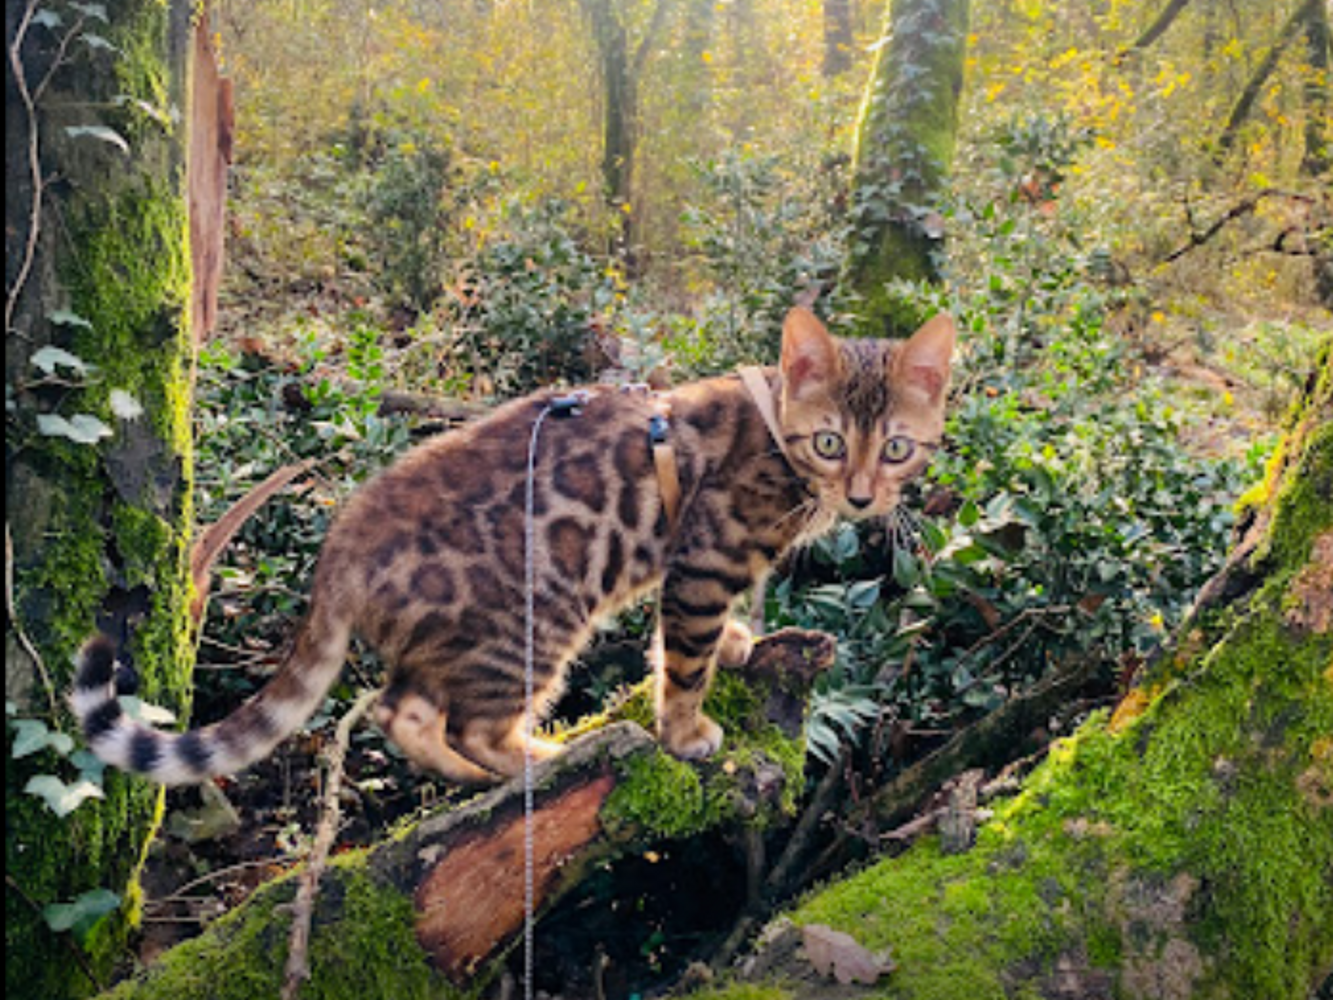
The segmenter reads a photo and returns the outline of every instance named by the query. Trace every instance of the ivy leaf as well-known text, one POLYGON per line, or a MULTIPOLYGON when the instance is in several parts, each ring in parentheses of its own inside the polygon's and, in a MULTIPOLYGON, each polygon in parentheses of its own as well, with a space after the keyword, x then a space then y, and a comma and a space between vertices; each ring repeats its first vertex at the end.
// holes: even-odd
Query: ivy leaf
POLYGON ((74 746, 73 739, 66 734, 50 730, 43 721, 35 719, 16 719, 12 723, 16 733, 10 757, 17 759, 39 752, 49 747, 62 756, 68 755, 74 746))
POLYGON ((104 792, 100 786, 86 779, 80 779, 71 784, 67 784, 56 776, 42 773, 31 778, 24 787, 24 792, 41 798, 58 817, 63 817, 74 811, 84 801, 89 798, 104 798, 104 792))
POLYGON ((83 33, 80 37, 82 41, 94 50, 102 50, 117 53, 120 51, 115 45, 103 37, 92 33, 83 33))
POLYGON ((113 389, 110 394, 110 406, 114 415, 123 420, 135 420, 144 414, 143 406, 129 393, 120 389, 113 389))
POLYGON ((39 10, 34 14, 32 19, 33 23, 42 25, 51 30, 55 29, 61 25, 62 21, 60 16, 57 12, 44 8, 39 10))
POLYGON ((39 432, 46 436, 63 437, 81 444, 95 444, 104 437, 113 436, 114 432, 102 421, 88 414, 77 414, 69 420, 58 414, 39 414, 37 420, 39 432))
POLYGON ((53 931, 60 932, 71 930, 80 938, 98 920, 119 907, 122 898, 104 887, 83 893, 72 902, 50 904, 43 909, 42 914, 47 924, 53 931))
POLYGON ((76 326, 92 330, 92 324, 84 318, 69 310, 59 309, 47 313, 46 319, 55 324, 76 326))
POLYGON ((81 779, 89 781, 100 786, 103 780, 106 763, 90 751, 85 749, 80 749, 69 756, 69 760, 79 771, 81 779))
POLYGON ((169 709, 147 703, 134 696, 124 695, 117 699, 124 713, 130 718, 138 722, 151 726, 170 725, 176 721, 176 715, 169 709))
POLYGON ((96 125, 94 126, 65 126, 65 132, 72 138, 86 137, 96 139, 115 146, 128 155, 131 149, 125 139, 113 129, 105 126, 96 125))
POLYGON ((99 20, 109 25, 109 21, 105 5, 96 3, 86 3, 74 2, 70 1, 69 6, 77 12, 87 18, 99 20))
POLYGON ((119 94, 114 98, 114 102, 119 105, 132 105, 145 114, 165 127, 169 127, 175 121, 174 109, 164 109, 156 106, 144 100, 125 94, 119 94))
POLYGON ((41 370, 47 375, 52 375, 59 366, 70 370, 80 377, 88 375, 88 365, 80 358, 65 350, 48 344, 40 349, 31 356, 30 360, 33 365, 41 370))

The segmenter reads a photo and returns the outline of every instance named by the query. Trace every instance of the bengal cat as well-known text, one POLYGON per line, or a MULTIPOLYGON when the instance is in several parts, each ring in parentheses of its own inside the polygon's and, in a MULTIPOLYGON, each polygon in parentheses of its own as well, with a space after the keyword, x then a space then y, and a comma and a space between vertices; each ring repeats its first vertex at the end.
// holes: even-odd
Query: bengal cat
POLYGON ((546 411, 559 394, 545 391, 509 403, 481 422, 425 441, 354 493, 330 528, 314 574, 309 610, 278 672, 265 687, 220 722, 174 736, 130 720, 115 697, 116 653, 112 640, 96 636, 83 648, 72 701, 92 749, 106 761, 164 783, 187 783, 237 771, 262 758, 313 714, 340 673, 352 634, 373 645, 392 666, 376 715, 389 737, 417 764, 462 783, 490 782, 522 772, 525 753, 544 758, 559 748, 526 732, 526 574, 533 572, 533 683, 540 714, 558 697, 565 668, 590 637, 596 620, 660 586, 659 624, 653 645, 658 737, 668 750, 685 759, 703 759, 720 748, 723 730, 700 710, 716 663, 742 664, 750 653, 750 632, 728 616, 733 604, 791 547, 828 529, 838 517, 880 517, 895 508, 905 484, 923 471, 940 439, 955 331, 949 316, 936 316, 907 341, 837 340, 809 310, 797 308, 784 321, 780 365, 743 376, 731 375, 685 385, 659 398, 606 386, 589 390, 576 416, 546 411), (664 480, 648 430, 668 407, 669 483, 664 480), (528 453, 535 423, 543 413, 532 478, 532 563, 527 562, 528 453))

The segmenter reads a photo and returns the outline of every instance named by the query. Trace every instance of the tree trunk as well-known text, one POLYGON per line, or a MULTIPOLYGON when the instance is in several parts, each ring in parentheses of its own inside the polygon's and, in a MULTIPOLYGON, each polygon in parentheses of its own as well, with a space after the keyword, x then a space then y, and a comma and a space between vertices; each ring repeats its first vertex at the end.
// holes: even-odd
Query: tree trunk
POLYGON ((824 20, 824 43, 823 74, 830 78, 838 76, 850 69, 852 64, 852 47, 854 43, 853 33, 851 0, 824 0, 823 8, 824 20))
MULTIPOLYGON (((537 920, 602 862, 715 829, 765 828, 790 818, 803 785, 805 699, 817 675, 832 663, 835 645, 831 636, 789 628, 759 641, 747 667, 719 674, 707 710, 728 729, 720 758, 696 766, 666 755, 641 727, 652 722, 652 686, 645 684, 615 710, 576 729, 566 753, 533 769, 531 830, 533 904, 537 920)), ((361 1000, 474 996, 502 971, 506 955, 522 937, 526 891, 525 783, 517 779, 458 808, 441 810, 366 852, 340 857, 321 877, 308 956, 310 977, 299 994, 305 998, 357 995, 361 1000)), ((200 936, 171 950, 145 974, 116 988, 116 999, 242 1000, 279 994, 296 879, 288 878, 268 886, 200 936)))
POLYGON ((1292 13, 1281 30, 1278 37, 1254 71, 1233 106, 1226 123, 1218 137, 1219 158, 1229 153, 1238 138, 1241 128, 1248 118, 1266 82, 1276 68, 1287 46, 1313 15, 1310 9, 1325 5, 1328 0, 1305 0, 1292 13))
POLYGON ((1305 111, 1304 139, 1305 146, 1300 172, 1311 177, 1318 177, 1333 167, 1333 86, 1330 82, 1330 74, 1333 70, 1333 38, 1328 5, 1315 3, 1307 8, 1304 27, 1308 67, 1305 73, 1303 92, 1305 111))
POLYGON ((838 292, 857 315, 856 333, 875 336, 905 336, 917 328, 924 317, 886 286, 895 279, 937 282, 943 243, 943 199, 954 155, 968 25, 968 0, 893 0, 863 105, 858 128, 851 206, 852 231, 838 292))
POLYGON ((1189 3, 1191 0, 1170 0, 1158 16, 1131 45, 1131 49, 1143 49, 1148 47, 1163 35, 1189 3))
POLYGON ((115 773, 100 779, 104 791, 59 817, 57 792, 82 780, 64 700, 74 650, 98 624, 129 635, 146 698, 184 708, 192 643, 189 619, 188 541, 191 519, 190 398, 193 355, 183 137, 173 112, 189 106, 186 82, 191 4, 136 1, 83 9, 6 0, 6 151, 6 380, 13 393, 6 434, 7 581, 6 696, 14 741, 6 771, 6 990, 11 997, 47 1000, 90 993, 107 969, 134 908, 136 870, 161 810, 161 791, 115 773), (86 930, 98 907, 71 931, 52 931, 41 911, 101 888, 127 900, 121 911, 86 930), (44 775, 51 803, 24 790, 44 775))
POLYGON ((647 57, 665 18, 671 0, 657 0, 650 22, 638 46, 631 51, 626 15, 619 0, 580 0, 590 22, 598 53, 604 105, 602 170, 605 201, 613 214, 615 235, 610 248, 611 255, 620 261, 631 276, 636 272, 635 248, 636 236, 632 191, 639 134, 639 83, 647 57))
MULTIPOLYGON (((771 927, 740 976, 763 977, 795 999, 829 995, 822 969, 847 981, 877 982, 873 996, 1061 997, 1172 1000, 1249 997, 1304 1000, 1314 995, 1333 967, 1333 349, 1326 348, 1292 417, 1262 495, 1248 510, 1249 528, 1222 573, 1203 593, 1172 644, 1112 713, 1097 712, 1068 739, 1057 742, 1014 798, 992 804, 970 851, 949 854, 934 837, 818 893, 771 927)), ((752 983, 717 990, 709 1000, 752 995, 752 983)), ((863 995, 851 985, 837 996, 863 995)))

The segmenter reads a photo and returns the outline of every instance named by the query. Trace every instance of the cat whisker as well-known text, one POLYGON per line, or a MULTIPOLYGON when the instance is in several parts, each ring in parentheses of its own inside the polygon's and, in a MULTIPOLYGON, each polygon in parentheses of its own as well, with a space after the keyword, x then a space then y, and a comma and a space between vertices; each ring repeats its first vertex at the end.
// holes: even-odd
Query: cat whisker
POLYGON ((892 509, 885 517, 886 534, 893 549, 902 549, 909 552, 915 552, 921 533, 922 525, 920 519, 910 509, 900 506, 892 509))
POLYGON ((810 497, 787 512, 775 522, 774 528, 780 528, 795 517, 804 517, 803 527, 807 527, 818 513, 820 505, 816 499, 810 497))

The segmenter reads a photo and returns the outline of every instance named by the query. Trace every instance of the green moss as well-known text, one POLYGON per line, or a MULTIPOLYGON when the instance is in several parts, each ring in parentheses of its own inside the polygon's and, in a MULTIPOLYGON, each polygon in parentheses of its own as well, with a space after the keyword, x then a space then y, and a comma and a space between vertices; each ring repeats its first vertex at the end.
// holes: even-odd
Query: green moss
POLYGON ((1333 654, 1333 638, 1323 635, 1293 644, 1277 611, 1280 589, 1273 585, 1195 674, 1169 688, 1129 728, 1112 736, 1101 713, 1053 750, 1020 795, 1000 805, 971 853, 947 858, 930 842, 813 897, 792 915, 796 923, 825 923, 853 934, 871 950, 889 946, 899 964, 884 997, 1006 996, 1014 969, 1051 970, 1057 955, 1085 955, 1089 965, 1118 969, 1127 953, 1149 962, 1169 940, 1183 942, 1202 956, 1194 996, 1302 996, 1333 948, 1333 810, 1301 795, 1301 778, 1315 763, 1317 742, 1333 729, 1333 688, 1323 674, 1333 654))
POLYGON ((631 758, 626 764, 622 778, 604 804, 601 815, 602 822, 611 832, 630 827, 667 839, 686 837, 699 832, 716 823, 724 811, 725 801, 711 796, 696 766, 676 759, 661 750, 650 755, 631 758))
MULTIPOLYGON (((779 728, 763 719, 762 704, 767 692, 737 671, 718 671, 703 708, 727 731, 719 757, 700 766, 679 761, 663 752, 630 760, 624 779, 612 793, 603 811, 603 821, 614 827, 629 823, 653 835, 669 838, 689 836, 720 822, 737 802, 737 777, 769 764, 779 766, 785 778, 776 808, 785 814, 793 813, 801 789, 804 763, 804 739, 786 737, 779 728)), ((652 731, 653 723, 653 689, 651 679, 629 690, 605 715, 584 721, 564 736, 576 735, 605 724, 607 718, 632 721, 652 731)), ((771 822, 772 814, 763 810, 746 821, 761 825, 771 822)))
POLYGON ((1333 412, 1322 421, 1315 421, 1298 440, 1289 443, 1289 447, 1309 450, 1307 466, 1312 474, 1297 478, 1289 477, 1277 496, 1278 509, 1269 536, 1272 545, 1265 548, 1259 556, 1270 555, 1279 566, 1290 569, 1300 568, 1308 557, 1316 535, 1328 529, 1330 499, 1333 495, 1333 412))
MULTIPOLYGON (((338 857, 320 888, 309 951, 310 978, 301 989, 302 1000, 448 1000, 467 996, 434 971, 414 937, 414 915, 410 896, 393 886, 381 885, 366 872, 362 854, 338 857)), ((291 919, 285 909, 295 894, 295 876, 264 886, 244 908, 220 919, 203 935, 173 949, 144 976, 122 984, 108 995, 108 1000, 248 1000, 280 994, 291 919)))
POLYGON ((948 858, 930 841, 813 896, 793 913, 795 923, 825 923, 852 934, 871 950, 889 946, 899 967, 872 995, 892 997, 1012 996, 1046 982, 1060 959, 1066 972, 1101 978, 1121 995, 1144 996, 1154 981, 1172 997, 1304 997, 1333 954, 1333 808, 1327 799, 1330 734, 1333 730, 1333 635, 1313 633, 1287 622, 1288 591, 1309 558, 1314 537, 1333 529, 1333 509, 1327 502, 1333 455, 1325 413, 1332 383, 1290 438, 1293 450, 1276 502, 1265 582, 1247 602, 1214 622, 1212 648, 1194 651, 1153 693, 1145 710, 1125 726, 1110 729, 1107 712, 1093 715, 1071 739, 1057 743, 1017 796, 996 806, 973 851, 948 858))

